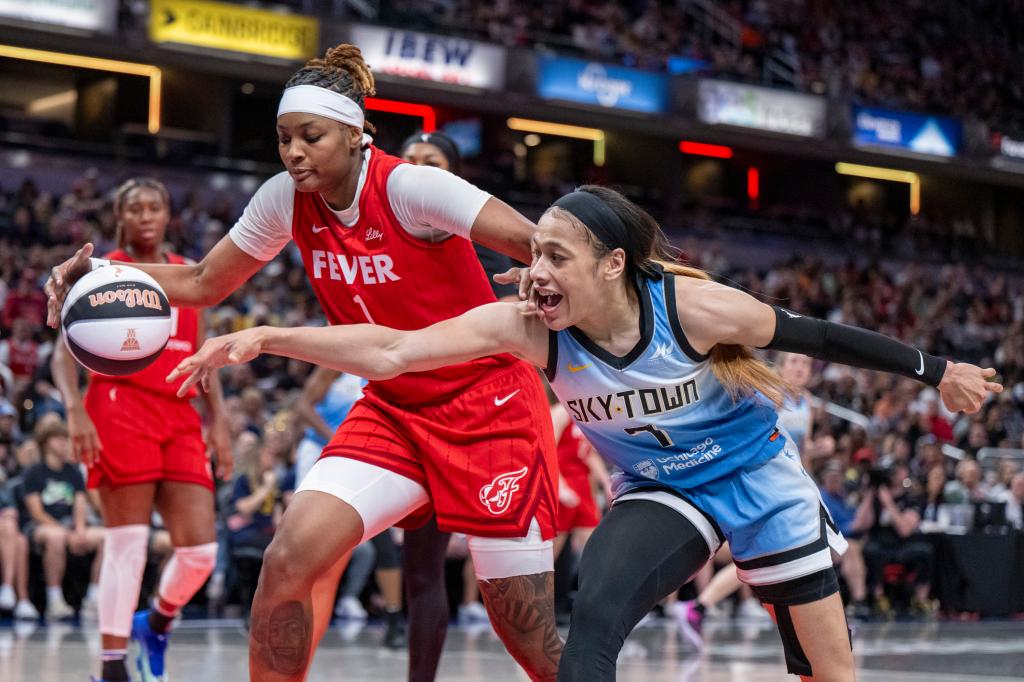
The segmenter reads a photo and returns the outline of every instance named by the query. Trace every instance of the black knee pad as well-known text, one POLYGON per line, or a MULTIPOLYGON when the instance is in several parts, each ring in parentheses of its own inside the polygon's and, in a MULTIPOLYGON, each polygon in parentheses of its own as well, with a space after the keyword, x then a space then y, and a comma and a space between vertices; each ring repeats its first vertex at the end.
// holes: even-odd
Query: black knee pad
POLYGON ((752 592, 763 602, 777 606, 791 606, 814 602, 829 596, 839 591, 838 579, 833 566, 809 575, 772 585, 751 585, 752 592))
MULTIPOLYGON (((773 585, 751 586, 752 591, 762 602, 772 605, 777 626, 782 640, 787 667, 787 671, 791 674, 809 677, 813 675, 810 663, 801 645, 797 636, 790 611, 791 607, 820 600, 839 592, 838 579, 834 569, 831 567, 810 575, 773 585)), ((847 627, 849 637, 852 645, 852 634, 847 627)))

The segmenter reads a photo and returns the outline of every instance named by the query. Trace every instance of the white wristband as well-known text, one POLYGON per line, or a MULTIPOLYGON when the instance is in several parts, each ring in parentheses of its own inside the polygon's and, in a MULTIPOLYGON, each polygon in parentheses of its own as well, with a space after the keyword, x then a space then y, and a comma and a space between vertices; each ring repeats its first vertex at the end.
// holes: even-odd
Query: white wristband
POLYGON ((98 258, 90 257, 90 264, 91 266, 90 271, 95 270, 101 267, 105 267, 110 265, 110 260, 98 258))

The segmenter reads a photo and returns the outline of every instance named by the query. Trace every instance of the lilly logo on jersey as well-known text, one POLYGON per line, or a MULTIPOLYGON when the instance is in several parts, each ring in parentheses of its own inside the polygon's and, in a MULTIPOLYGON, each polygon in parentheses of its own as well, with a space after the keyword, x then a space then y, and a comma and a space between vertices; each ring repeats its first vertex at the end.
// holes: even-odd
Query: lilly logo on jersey
POLYGON ((152 289, 143 290, 132 287, 125 287, 114 290, 108 290, 95 294, 90 294, 88 300, 91 307, 97 307, 118 301, 123 302, 126 307, 131 308, 138 306, 158 310, 162 309, 159 293, 152 289))
POLYGON ((696 380, 692 379, 676 386, 644 389, 634 389, 613 393, 566 401, 565 405, 579 422, 587 423, 592 422, 611 421, 621 416, 626 419, 633 419, 641 415, 646 417, 671 412, 700 401, 696 380))
POLYGON ((393 272, 394 263, 390 256, 383 254, 378 254, 371 256, 354 256, 350 258, 343 254, 335 253, 319 250, 311 250, 313 277, 319 279, 327 278, 339 281, 343 280, 350 285, 358 280, 362 283, 368 285, 385 283, 391 281, 398 281, 402 278, 393 272))
POLYGON ((513 494, 521 489, 518 483, 528 472, 528 467, 524 467, 520 470, 499 475, 489 484, 482 487, 479 494, 480 501, 492 515, 501 515, 509 508, 513 494))
POLYGON ((367 227, 365 235, 365 241, 367 242, 375 240, 379 240, 383 239, 384 235, 383 231, 372 227, 367 227))

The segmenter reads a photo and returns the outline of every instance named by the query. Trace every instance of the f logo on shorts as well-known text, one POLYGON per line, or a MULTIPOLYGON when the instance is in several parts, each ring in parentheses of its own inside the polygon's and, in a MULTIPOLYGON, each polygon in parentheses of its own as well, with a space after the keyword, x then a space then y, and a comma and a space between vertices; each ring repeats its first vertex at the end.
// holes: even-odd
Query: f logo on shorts
POLYGON ((524 467, 520 470, 499 475, 489 484, 482 487, 479 494, 480 501, 492 514, 497 515, 503 514, 510 506, 512 495, 520 489, 518 482, 528 473, 528 467, 524 467))

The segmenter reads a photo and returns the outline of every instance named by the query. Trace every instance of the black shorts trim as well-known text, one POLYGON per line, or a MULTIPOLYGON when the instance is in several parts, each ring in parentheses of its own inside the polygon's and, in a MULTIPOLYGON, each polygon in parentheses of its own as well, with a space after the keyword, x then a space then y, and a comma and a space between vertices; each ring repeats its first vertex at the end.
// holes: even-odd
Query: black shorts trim
POLYGON ((820 530, 818 539, 806 545, 774 554, 754 558, 747 560, 735 560, 735 565, 742 570, 749 571, 784 564, 809 556, 829 547, 826 525, 831 525, 829 517, 823 506, 819 505, 820 530))

